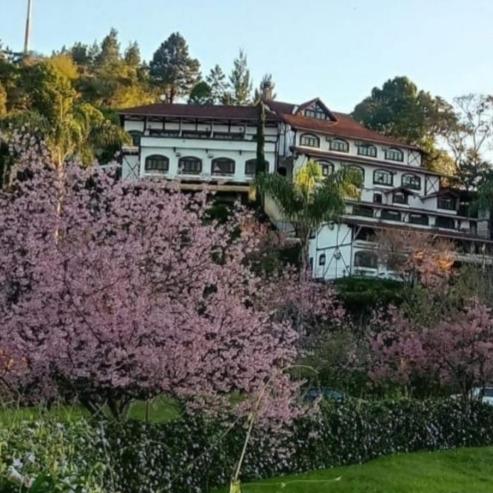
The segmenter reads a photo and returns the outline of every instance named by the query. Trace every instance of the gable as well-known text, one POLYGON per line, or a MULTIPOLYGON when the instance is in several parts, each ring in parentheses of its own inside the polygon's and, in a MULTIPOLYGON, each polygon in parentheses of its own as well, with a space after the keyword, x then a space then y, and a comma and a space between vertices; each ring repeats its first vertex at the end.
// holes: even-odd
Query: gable
POLYGON ((295 114, 301 115, 308 118, 313 118, 319 120, 333 121, 337 121, 337 118, 319 98, 316 98, 312 100, 302 104, 296 110, 295 114))

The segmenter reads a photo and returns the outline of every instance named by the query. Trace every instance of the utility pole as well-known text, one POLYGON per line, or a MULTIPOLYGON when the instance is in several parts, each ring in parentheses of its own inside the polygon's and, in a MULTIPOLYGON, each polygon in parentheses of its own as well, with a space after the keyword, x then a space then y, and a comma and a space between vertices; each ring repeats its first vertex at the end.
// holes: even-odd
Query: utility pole
POLYGON ((32 0, 28 0, 27 13, 26 23, 25 30, 24 51, 24 56, 25 54, 26 56, 29 51, 29 44, 30 38, 31 24, 32 4, 32 0))

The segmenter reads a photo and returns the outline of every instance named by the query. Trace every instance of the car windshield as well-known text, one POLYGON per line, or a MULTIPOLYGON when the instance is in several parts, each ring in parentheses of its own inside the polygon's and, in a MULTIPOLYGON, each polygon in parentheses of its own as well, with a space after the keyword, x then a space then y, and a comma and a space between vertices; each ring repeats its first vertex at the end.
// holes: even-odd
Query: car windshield
POLYGON ((484 391, 484 397, 493 397, 493 388, 485 388, 484 391))

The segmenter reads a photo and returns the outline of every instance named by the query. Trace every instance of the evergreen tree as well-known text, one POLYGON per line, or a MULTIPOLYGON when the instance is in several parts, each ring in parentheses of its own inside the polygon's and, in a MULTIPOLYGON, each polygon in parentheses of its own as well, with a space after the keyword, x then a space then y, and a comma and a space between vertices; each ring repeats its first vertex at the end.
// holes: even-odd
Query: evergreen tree
POLYGON ((228 85, 227 84, 226 77, 220 66, 216 64, 210 71, 208 76, 206 77, 206 81, 210 88, 211 94, 211 99, 213 104, 219 104, 225 102, 225 96, 227 92, 228 85))
POLYGON ((81 43, 77 42, 68 51, 72 58, 75 63, 79 66, 87 66, 91 65, 94 61, 94 59, 91 55, 91 48, 86 44, 81 43))
POLYGON ((132 67, 139 67, 141 64, 141 56, 140 49, 137 42, 134 42, 129 45, 125 51, 124 58, 126 64, 132 67))
POLYGON ((210 86, 204 81, 200 81, 193 87, 190 93, 190 96, 188 100, 188 104, 205 105, 209 104, 213 104, 210 86))
POLYGON ((231 103, 237 105, 249 105, 252 101, 252 82, 249 70, 247 64, 247 57, 243 50, 240 50, 239 55, 234 61, 234 66, 229 78, 231 90, 231 103))
POLYGON ((278 96, 274 93, 275 88, 275 84, 272 79, 272 74, 265 74, 262 79, 259 85, 259 89, 255 89, 255 93, 254 100, 259 101, 260 99, 273 100, 278 96))
POLYGON ((120 59, 120 44, 118 40, 118 33, 113 27, 110 32, 103 40, 101 44, 101 50, 98 57, 98 64, 103 65, 112 64, 117 63, 120 59))
POLYGON ((199 78, 200 65, 198 60, 190 57, 188 45, 183 37, 178 32, 170 35, 166 41, 164 41, 155 53, 150 64, 150 74, 153 81, 156 85, 163 89, 168 102, 173 103, 177 96, 187 95, 199 78))

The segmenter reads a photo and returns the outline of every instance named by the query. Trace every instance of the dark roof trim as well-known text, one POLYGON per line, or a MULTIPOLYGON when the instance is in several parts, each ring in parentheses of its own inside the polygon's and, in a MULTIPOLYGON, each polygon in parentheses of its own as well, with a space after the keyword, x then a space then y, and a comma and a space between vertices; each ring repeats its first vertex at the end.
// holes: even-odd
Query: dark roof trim
POLYGON ((401 170, 416 174, 425 174, 440 177, 445 177, 445 175, 420 167, 419 168, 395 163, 390 163, 362 158, 358 156, 352 157, 354 156, 339 155, 328 152, 312 150, 299 147, 292 147, 291 150, 298 153, 319 158, 334 160, 344 161, 356 164, 364 164, 373 166, 377 168, 382 168, 390 170, 401 170))
POLYGON ((493 244, 493 240, 478 237, 465 234, 447 232, 442 230, 438 230, 435 228, 420 228, 413 226, 394 224, 388 224, 380 222, 374 222, 356 219, 345 216, 342 222, 348 224, 371 227, 378 229, 396 229, 421 232, 422 233, 427 233, 433 236, 436 236, 454 239, 463 240, 479 243, 493 244))

